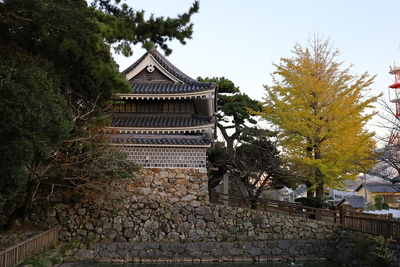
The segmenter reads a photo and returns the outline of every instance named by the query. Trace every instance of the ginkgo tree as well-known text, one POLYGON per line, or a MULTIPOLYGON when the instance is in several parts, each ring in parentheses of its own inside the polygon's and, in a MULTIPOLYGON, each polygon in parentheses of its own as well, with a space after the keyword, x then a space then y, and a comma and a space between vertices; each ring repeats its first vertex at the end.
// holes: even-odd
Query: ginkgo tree
POLYGON ((297 177, 307 186, 308 192, 307 197, 318 197, 323 198, 325 187, 340 188, 344 180, 355 177, 355 173, 360 172, 359 163, 363 161, 364 166, 374 163, 368 155, 375 145, 373 138, 374 133, 366 130, 366 124, 375 113, 371 109, 378 96, 367 96, 375 76, 371 76, 366 72, 360 75, 351 73, 351 66, 343 68, 343 62, 338 61, 339 50, 334 48, 329 38, 325 38, 316 34, 307 39, 308 43, 305 47, 298 43, 295 44, 292 58, 281 58, 279 64, 274 64, 276 70, 272 75, 274 86, 265 86, 265 94, 262 111, 253 113, 261 116, 279 128, 280 146, 284 155, 289 159, 290 172, 297 177))

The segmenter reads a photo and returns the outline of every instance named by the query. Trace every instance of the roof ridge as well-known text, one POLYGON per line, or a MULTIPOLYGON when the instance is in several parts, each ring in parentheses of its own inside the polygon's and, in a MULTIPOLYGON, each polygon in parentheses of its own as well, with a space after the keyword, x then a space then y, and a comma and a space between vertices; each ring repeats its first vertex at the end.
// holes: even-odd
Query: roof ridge
POLYGON ((209 86, 215 84, 214 82, 210 82, 206 83, 200 82, 192 78, 183 72, 168 60, 156 49, 151 49, 153 50, 148 51, 144 54, 136 61, 131 65, 123 71, 120 73, 125 74, 127 74, 144 60, 148 54, 151 54, 155 59, 158 63, 179 79, 190 85, 209 86))
POLYGON ((122 74, 126 74, 128 73, 143 61, 149 53, 150 52, 147 52, 144 54, 137 60, 131 65, 121 72, 122 74))
POLYGON ((179 69, 163 56, 156 49, 152 49, 150 52, 157 61, 159 63, 172 74, 178 78, 186 83, 191 84, 195 84, 202 85, 207 83, 202 83, 195 80, 189 76, 184 73, 179 69))

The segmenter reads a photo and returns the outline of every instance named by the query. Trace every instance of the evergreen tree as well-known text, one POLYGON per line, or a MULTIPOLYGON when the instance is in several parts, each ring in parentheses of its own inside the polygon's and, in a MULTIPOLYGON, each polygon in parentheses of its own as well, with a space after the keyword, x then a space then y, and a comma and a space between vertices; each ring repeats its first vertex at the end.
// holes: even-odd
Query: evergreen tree
POLYGON ((247 94, 241 93, 238 87, 230 80, 223 77, 219 78, 204 78, 198 77, 197 80, 201 82, 216 82, 218 87, 217 104, 218 108, 217 119, 217 126, 221 133, 226 143, 228 152, 232 157, 234 153, 235 142, 240 142, 241 138, 246 138, 243 131, 251 126, 248 125, 255 125, 257 122, 254 115, 253 116, 249 110, 250 109, 258 111, 262 109, 258 101, 250 98, 247 94))
POLYGON ((12 54, 9 49, 0 51, 1 64, 0 69, 0 183, 0 204, 17 193, 34 179, 35 179, 33 169, 36 164, 49 158, 54 148, 58 146, 65 139, 72 128, 73 113, 67 107, 66 101, 60 93, 60 79, 53 71, 52 64, 43 59, 27 55, 24 51, 14 50, 12 54))
MULTIPOLYGON (((192 15, 198 11, 199 3, 195 1, 189 11, 174 18, 152 17, 144 19, 144 11, 137 11, 120 1, 96 0, 89 6, 85 0, 5 0, 0 2, 0 58, 1 62, 0 71, 0 204, 19 192, 27 189, 27 201, 14 216, 22 215, 28 212, 40 182, 44 179, 58 179, 59 184, 71 187, 95 180, 96 176, 89 173, 96 166, 110 178, 123 176, 130 171, 132 166, 122 161, 120 153, 109 153, 114 150, 107 145, 99 131, 110 119, 110 108, 117 93, 130 92, 129 85, 120 73, 111 53, 111 48, 125 55, 132 55, 131 45, 139 44, 148 49, 157 44, 169 55, 172 51, 166 42, 176 39, 183 44, 192 37, 193 25, 190 21, 192 15), (81 155, 87 155, 84 162, 77 160, 81 155), (112 166, 117 168, 105 170, 101 166, 112 166), (110 163, 99 165, 99 161, 110 163), (79 184, 75 178, 82 178, 79 184)), ((98 173, 97 178, 105 178, 98 173)))
POLYGON ((225 143, 219 143, 210 149, 208 157, 210 164, 215 171, 210 174, 209 188, 213 188, 219 184, 224 174, 229 170, 232 178, 241 183, 241 187, 246 188, 247 192, 250 196, 258 197, 262 195, 263 190, 273 187, 278 187, 286 184, 280 175, 280 160, 279 153, 273 141, 274 137, 274 133, 270 131, 256 128, 257 120, 250 110, 261 110, 261 105, 257 100, 251 99, 248 95, 241 92, 232 81, 223 77, 219 78, 204 78, 199 77, 198 80, 204 82, 216 82, 218 87, 217 104, 218 108, 217 119, 217 126, 223 137, 225 143))

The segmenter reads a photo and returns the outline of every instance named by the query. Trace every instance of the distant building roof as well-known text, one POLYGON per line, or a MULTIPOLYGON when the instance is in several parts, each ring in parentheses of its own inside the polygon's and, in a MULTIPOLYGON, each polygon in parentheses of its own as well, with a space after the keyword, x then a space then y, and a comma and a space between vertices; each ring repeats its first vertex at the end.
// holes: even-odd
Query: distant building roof
POLYGON ((337 206, 339 206, 345 204, 349 204, 354 208, 364 208, 364 205, 365 201, 364 197, 360 196, 347 196, 338 202, 337 206))
POLYGON ((355 191, 359 191, 362 187, 366 188, 369 191, 375 193, 393 193, 400 192, 400 185, 396 184, 363 184, 358 187, 357 188, 355 191))
POLYGON ((294 190, 290 193, 287 195, 296 197, 302 194, 307 191, 307 187, 304 185, 294 190))
POLYGON ((398 183, 400 183, 400 176, 398 176, 392 179, 391 180, 391 181, 393 184, 398 183))

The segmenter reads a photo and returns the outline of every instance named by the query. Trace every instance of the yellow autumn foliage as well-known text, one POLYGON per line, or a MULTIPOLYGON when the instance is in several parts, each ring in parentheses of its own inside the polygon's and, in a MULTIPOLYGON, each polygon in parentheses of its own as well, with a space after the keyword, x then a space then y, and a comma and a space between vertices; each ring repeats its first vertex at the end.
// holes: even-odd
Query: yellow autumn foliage
POLYGON ((368 93, 375 77, 365 73, 358 75, 351 73, 351 66, 343 69, 343 63, 336 60, 340 51, 333 49, 329 39, 323 39, 317 35, 308 39, 308 46, 304 47, 299 44, 294 45, 294 58, 281 58, 280 64, 274 64, 276 71, 272 74, 273 80, 273 86, 265 86, 265 96, 262 111, 253 113, 261 116, 274 125, 278 126, 280 133, 280 144, 285 154, 293 163, 296 168, 295 172, 300 173, 304 183, 310 188, 316 189, 317 196, 322 197, 324 187, 328 186, 335 188, 339 187, 345 179, 355 177, 356 172, 360 172, 360 162, 363 166, 375 164, 368 158, 370 151, 376 146, 373 137, 374 133, 366 131, 366 124, 374 114, 371 109, 379 96, 368 97, 368 93))

